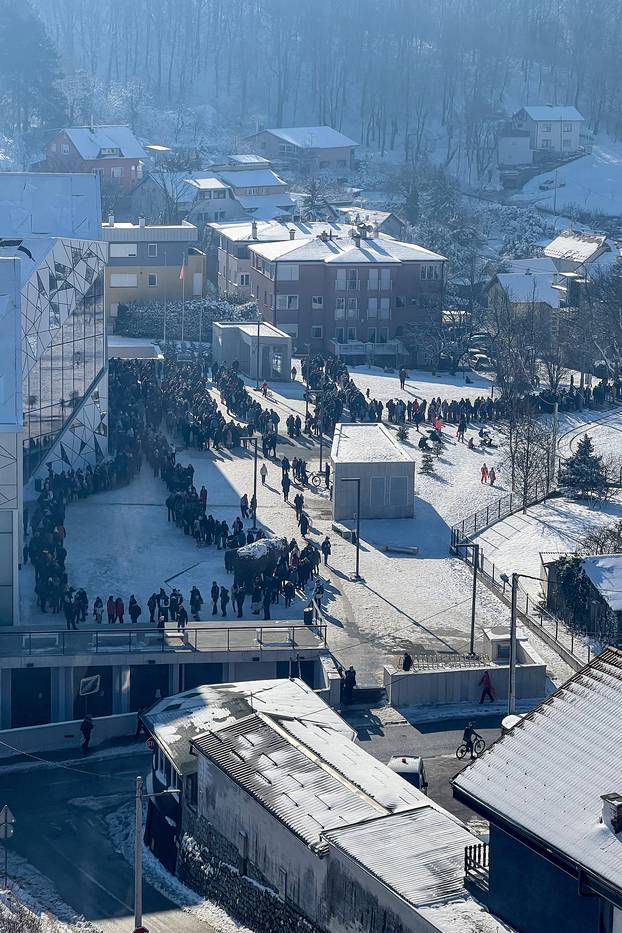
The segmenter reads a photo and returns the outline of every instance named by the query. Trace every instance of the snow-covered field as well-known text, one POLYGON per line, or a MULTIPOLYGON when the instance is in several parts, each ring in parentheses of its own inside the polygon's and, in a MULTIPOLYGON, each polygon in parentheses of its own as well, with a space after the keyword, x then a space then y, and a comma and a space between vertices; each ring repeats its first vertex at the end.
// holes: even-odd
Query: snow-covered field
MULTIPOLYGON (((483 549, 485 557, 494 563, 500 572, 510 573, 515 572, 524 573, 539 577, 541 568, 541 555, 550 555, 580 551, 586 534, 597 528, 613 524, 622 518, 622 496, 610 502, 593 505, 564 498, 554 498, 527 510, 527 514, 517 513, 487 529, 475 538, 483 549)), ((521 583, 522 588, 535 596, 539 595, 540 583, 525 578, 521 583)))
POLYGON ((530 180, 514 198, 515 202, 533 201, 537 206, 560 212, 569 212, 576 207, 583 211, 597 212, 614 216, 622 214, 622 144, 605 139, 594 145, 592 153, 584 156, 554 171, 545 173, 530 180), (558 185, 556 193, 553 188, 541 192, 539 186, 545 182, 555 183, 556 176, 558 185))

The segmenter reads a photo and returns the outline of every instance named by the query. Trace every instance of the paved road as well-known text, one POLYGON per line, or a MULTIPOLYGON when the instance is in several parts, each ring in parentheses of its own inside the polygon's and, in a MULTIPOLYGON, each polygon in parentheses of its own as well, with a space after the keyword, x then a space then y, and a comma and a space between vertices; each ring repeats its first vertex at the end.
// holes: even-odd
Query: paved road
MULTIPOLYGON (((431 798, 470 826, 475 831, 485 828, 482 819, 466 806, 455 800, 449 782, 469 762, 460 762, 455 756, 455 750, 461 743, 466 720, 450 720, 411 724, 407 722, 385 725, 373 711, 354 708, 343 710, 341 714, 357 732, 360 744, 369 753, 386 764, 392 756, 402 754, 419 755, 424 758, 429 785, 428 792, 431 798)), ((472 717, 476 729, 489 745, 500 736, 501 715, 472 717)))
MULTIPOLYGON (((100 778, 59 769, 39 768, 0 775, 0 802, 8 803, 16 818, 16 832, 10 847, 53 882, 62 899, 78 914, 82 915, 105 933, 130 933, 133 929, 133 871, 124 858, 113 849, 108 837, 104 820, 106 812, 117 809, 125 798, 132 800, 136 774, 145 773, 149 756, 143 751, 133 755, 81 762, 78 766, 100 778), (96 808, 78 807, 67 802, 80 797, 101 797, 96 808)), ((143 887, 145 924, 151 933, 215 933, 212 927, 179 908, 146 882, 143 887)))

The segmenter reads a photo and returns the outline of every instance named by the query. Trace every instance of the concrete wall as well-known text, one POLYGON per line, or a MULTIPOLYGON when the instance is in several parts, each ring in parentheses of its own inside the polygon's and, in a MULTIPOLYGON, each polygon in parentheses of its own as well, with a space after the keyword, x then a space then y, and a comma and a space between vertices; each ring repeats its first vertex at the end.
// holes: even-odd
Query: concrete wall
MULTIPOLYGON (((46 725, 0 731, 0 743, 7 743, 14 748, 0 744, 0 760, 10 758, 18 754, 13 748, 17 749, 21 752, 37 753, 73 749, 79 752, 82 739, 80 731, 81 720, 72 720, 46 725)), ((95 718, 90 747, 95 747, 111 739, 133 735, 136 728, 136 713, 126 713, 124 714, 95 718)))
POLYGON ((415 461, 397 461, 393 462, 352 463, 332 463, 334 488, 333 493, 333 520, 338 522, 350 521, 355 518, 357 502, 357 483, 343 483, 342 479, 348 477, 361 477, 361 519, 413 518, 414 514, 415 461), (392 482, 395 478, 405 480, 406 496, 392 503, 392 482))
MULTIPOLYGON (((480 701, 482 687, 479 683, 485 671, 490 672, 495 699, 506 699, 508 694, 508 683, 509 667, 504 664, 499 666, 451 667, 441 670, 413 670, 406 672, 390 666, 384 667, 384 683, 391 706, 399 706, 451 704, 465 702, 475 703, 480 701)), ((546 664, 516 665, 516 699, 542 698, 545 694, 546 664)))

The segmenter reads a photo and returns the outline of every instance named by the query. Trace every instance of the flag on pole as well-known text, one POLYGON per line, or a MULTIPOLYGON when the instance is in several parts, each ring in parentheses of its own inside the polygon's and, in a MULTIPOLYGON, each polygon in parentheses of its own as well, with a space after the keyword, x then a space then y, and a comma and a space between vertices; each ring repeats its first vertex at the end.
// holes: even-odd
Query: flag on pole
POLYGON ((182 264, 180 268, 179 274, 179 278, 180 280, 184 280, 184 273, 185 265, 183 261, 182 260, 182 264))

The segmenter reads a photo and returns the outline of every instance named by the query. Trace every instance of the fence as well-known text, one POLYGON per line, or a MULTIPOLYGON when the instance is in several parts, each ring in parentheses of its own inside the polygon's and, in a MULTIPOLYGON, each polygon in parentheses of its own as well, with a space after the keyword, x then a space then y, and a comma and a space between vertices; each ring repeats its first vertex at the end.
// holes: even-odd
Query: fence
POLYGON ((124 653, 200 652, 219 651, 229 652, 251 649, 261 651, 273 649, 326 646, 326 625, 316 621, 311 624, 236 625, 223 627, 216 626, 188 627, 183 633, 172 630, 162 631, 154 627, 132 628, 126 631, 93 629, 63 631, 29 630, 0 631, 0 657, 13 657, 51 655, 109 654, 124 653))
MULTIPOLYGON (((517 590, 517 616, 527 628, 536 633, 548 644, 575 670, 579 670, 592 659, 593 651, 591 642, 584 643, 580 636, 542 606, 541 602, 518 585, 517 590)), ((488 560, 480 547, 477 571, 481 579, 509 606, 511 605, 511 586, 501 579, 501 572, 492 561, 488 560)), ((466 563, 473 567, 474 549, 462 547, 458 544, 455 550, 456 555, 466 563)))
POLYGON ((459 523, 453 526, 451 530, 451 551, 455 552, 456 546, 461 542, 469 539, 474 535, 484 530, 490 525, 535 504, 545 500, 551 493, 551 489, 548 484, 544 485, 536 483, 532 492, 526 498, 520 493, 512 492, 501 497, 496 501, 468 516, 459 523))

